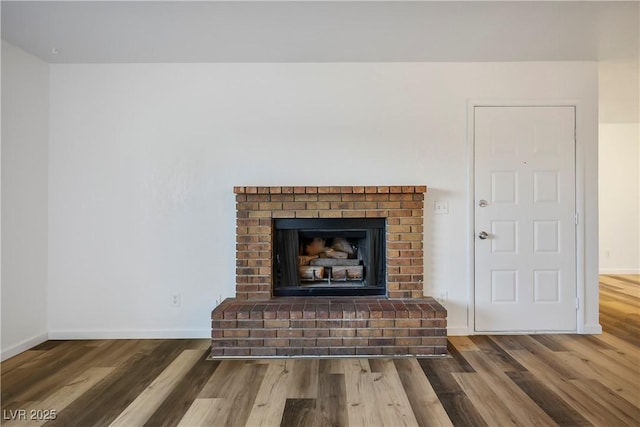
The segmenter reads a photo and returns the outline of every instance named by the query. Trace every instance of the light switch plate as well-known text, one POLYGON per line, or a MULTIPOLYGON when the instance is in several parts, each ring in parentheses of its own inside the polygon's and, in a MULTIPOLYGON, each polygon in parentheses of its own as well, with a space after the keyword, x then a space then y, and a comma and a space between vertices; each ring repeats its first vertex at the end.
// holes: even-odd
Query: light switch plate
POLYGON ((448 202, 444 201, 435 201, 434 204, 434 213, 441 214, 448 214, 449 211, 448 206, 448 202))

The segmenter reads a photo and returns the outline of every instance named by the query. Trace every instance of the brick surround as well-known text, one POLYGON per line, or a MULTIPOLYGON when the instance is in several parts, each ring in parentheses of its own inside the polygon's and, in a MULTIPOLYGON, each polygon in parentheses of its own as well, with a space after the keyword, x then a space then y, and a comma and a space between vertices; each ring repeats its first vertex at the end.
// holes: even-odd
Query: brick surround
POLYGON ((315 187, 233 187, 237 202, 236 279, 236 298, 253 300, 268 299, 272 297, 272 261, 273 233, 272 218, 386 218, 387 297, 392 298, 419 298, 423 296, 423 208, 426 186, 337 186, 315 187))
POLYGON ((315 357, 412 355, 423 356, 446 355, 446 309, 432 298, 423 296, 423 208, 426 186, 284 186, 262 187, 234 187, 237 211, 236 258, 236 297, 227 299, 212 311, 212 358, 233 358, 311 356, 315 357), (277 218, 386 218, 386 297, 273 297, 273 221, 277 218))

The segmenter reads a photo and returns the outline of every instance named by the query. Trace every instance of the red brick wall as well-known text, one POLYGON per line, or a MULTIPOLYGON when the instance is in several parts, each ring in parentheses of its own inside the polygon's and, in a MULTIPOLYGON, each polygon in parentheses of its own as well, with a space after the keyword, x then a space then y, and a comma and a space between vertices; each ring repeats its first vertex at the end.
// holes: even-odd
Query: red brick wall
POLYGON ((386 186, 258 187, 233 187, 237 202, 236 267, 236 299, 270 299, 272 295, 272 272, 273 218, 365 218, 378 217, 386 218, 387 288, 389 298, 422 298, 423 292, 423 209, 426 186, 386 186))

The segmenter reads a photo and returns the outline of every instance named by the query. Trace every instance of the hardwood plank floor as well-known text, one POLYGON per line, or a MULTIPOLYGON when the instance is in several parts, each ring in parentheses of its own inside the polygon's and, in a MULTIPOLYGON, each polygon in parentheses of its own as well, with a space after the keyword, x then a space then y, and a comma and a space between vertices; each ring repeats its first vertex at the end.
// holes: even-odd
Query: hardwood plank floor
POLYGON ((601 313, 602 335, 558 335, 449 337, 449 357, 426 359, 283 359, 206 361, 209 340, 140 340, 50 341, 1 363, 2 426, 191 426, 510 426, 640 426, 640 275, 624 276, 601 276, 601 313))

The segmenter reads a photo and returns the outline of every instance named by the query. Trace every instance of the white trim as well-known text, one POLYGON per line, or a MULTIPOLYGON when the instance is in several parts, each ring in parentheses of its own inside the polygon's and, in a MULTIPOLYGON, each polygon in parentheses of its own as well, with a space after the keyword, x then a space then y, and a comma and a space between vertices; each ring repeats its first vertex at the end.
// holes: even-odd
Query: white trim
POLYGON ((493 336, 510 335, 514 336, 525 335, 553 335, 570 334, 574 334, 577 332, 574 330, 520 330, 516 331, 488 331, 490 332, 479 331, 474 334, 481 335, 493 336))
POLYGON ((447 329, 447 335, 450 336, 466 336, 473 335, 473 333, 468 326, 453 326, 455 327, 448 326, 447 329))
POLYGON ((601 269, 599 270, 599 274, 604 275, 619 275, 640 274, 640 269, 637 268, 633 269, 617 269, 613 268, 615 269, 601 269))
MULTIPOLYGON (((469 294, 468 316, 469 334, 484 333, 476 330, 475 325, 475 238, 474 234, 475 224, 475 206, 474 202, 475 186, 474 176, 475 142, 474 136, 475 122, 474 112, 476 107, 548 107, 566 106, 575 108, 575 208, 580 220, 576 228, 576 296, 582 301, 586 301, 585 270, 585 213, 584 142, 584 138, 581 131, 584 126, 581 119, 582 102, 576 99, 467 99, 467 117, 468 189, 467 199, 468 217, 467 228, 468 240, 467 255, 469 266, 468 290, 469 294)), ((589 331, 601 330, 601 326, 585 325, 585 304, 581 303, 577 311, 576 332, 581 334, 598 333, 589 331)))
POLYGON ((475 202, 474 204, 475 191, 475 108, 480 101, 468 100, 467 115, 467 121, 468 125, 467 132, 467 142, 468 146, 467 151, 468 170, 467 199, 468 224, 467 235, 467 251, 469 270, 469 276, 467 279, 469 284, 468 289, 467 322, 468 328, 467 332, 470 336, 475 334, 475 252, 475 202))
POLYGON ((48 340, 49 336, 45 333, 33 337, 14 345, 2 350, 0 353, 0 361, 4 362, 4 361, 13 357, 38 345, 48 340))
POLYGON ((107 339, 211 339, 211 329, 188 330, 176 329, 174 330, 55 330, 49 332, 49 339, 56 340, 107 339))
POLYGON ((582 331, 581 334, 602 334, 602 326, 599 324, 585 324, 582 331))
POLYGON ((587 300, 586 289, 585 258, 585 224, 586 220, 585 209, 585 158, 583 138, 582 139, 579 112, 579 105, 577 101, 574 106, 575 115, 574 113, 575 161, 575 204, 577 219, 575 240, 576 258, 576 298, 578 299, 577 320, 576 326, 577 333, 584 334, 585 329, 586 305, 587 300))

